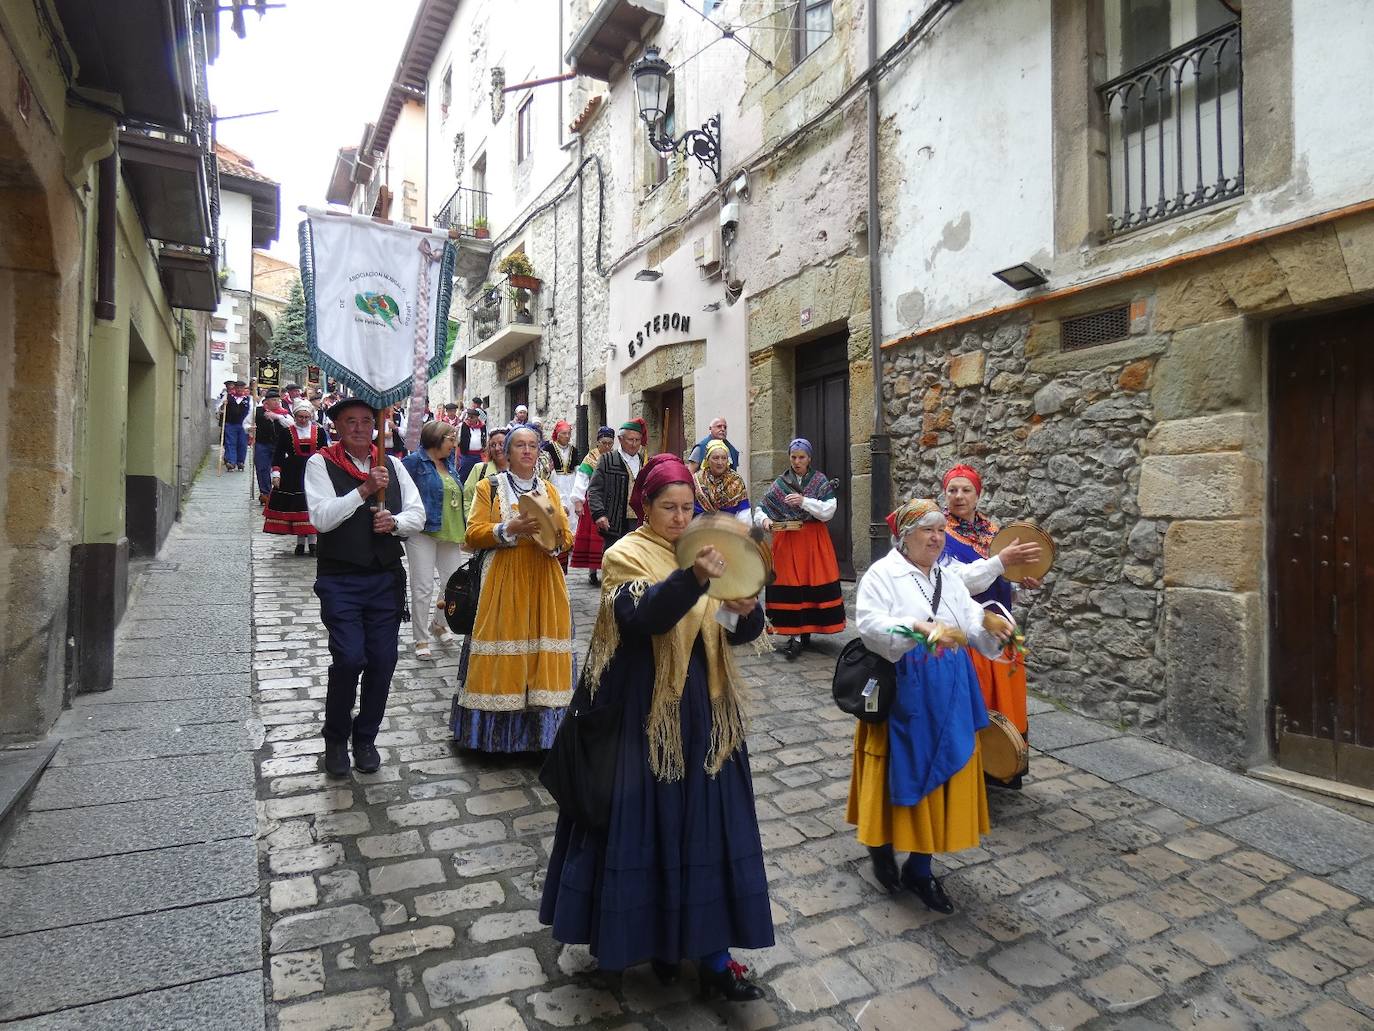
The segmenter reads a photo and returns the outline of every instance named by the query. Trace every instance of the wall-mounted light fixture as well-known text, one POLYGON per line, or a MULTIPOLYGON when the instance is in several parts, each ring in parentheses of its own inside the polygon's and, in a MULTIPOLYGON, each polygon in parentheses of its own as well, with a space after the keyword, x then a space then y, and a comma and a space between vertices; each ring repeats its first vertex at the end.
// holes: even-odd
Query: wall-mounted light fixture
POLYGON ((676 140, 661 132, 666 117, 671 85, 669 78, 672 69, 668 62, 662 59, 658 47, 648 46, 642 58, 631 66, 631 74, 636 90, 640 116, 646 125, 648 141, 655 151, 666 154, 675 152, 680 148, 685 156, 691 156, 713 173, 716 183, 720 183, 720 121, 718 116, 712 116, 701 128, 689 130, 676 140))
POLYGON ((661 270, 650 268, 644 268, 635 273, 634 279, 638 281, 647 282, 654 282, 658 280, 663 276, 661 270))
POLYGON ((1049 273, 1029 262, 1023 262, 993 273, 997 279, 1013 289, 1019 291, 1047 285, 1049 273))

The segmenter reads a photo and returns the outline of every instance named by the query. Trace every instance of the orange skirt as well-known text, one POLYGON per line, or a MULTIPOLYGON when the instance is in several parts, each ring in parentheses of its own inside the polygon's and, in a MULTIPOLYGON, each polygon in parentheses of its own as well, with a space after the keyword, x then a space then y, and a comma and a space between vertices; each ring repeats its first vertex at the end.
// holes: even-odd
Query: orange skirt
POLYGON ((845 616, 836 555, 825 524, 818 521, 805 521, 800 529, 775 532, 772 542, 775 580, 766 590, 765 601, 767 615, 775 633, 789 635, 808 633, 840 633, 845 627, 845 616))
POLYGON ((888 773, 888 724, 858 723, 854 743, 854 757, 846 820, 857 828, 856 837, 861 844, 872 847, 890 844, 898 851, 932 854, 958 851, 979 846, 981 836, 991 830, 980 748, 975 734, 973 753, 965 766, 914 806, 894 806, 890 800, 888 773))
MULTIPOLYGON (((1023 660, 1012 663, 990 660, 972 647, 966 650, 972 659, 985 704, 988 709, 998 711, 1009 720, 1025 738, 1028 732, 1026 667, 1023 660)), ((1012 653, 1009 648, 1000 658, 1006 659, 1012 653)))

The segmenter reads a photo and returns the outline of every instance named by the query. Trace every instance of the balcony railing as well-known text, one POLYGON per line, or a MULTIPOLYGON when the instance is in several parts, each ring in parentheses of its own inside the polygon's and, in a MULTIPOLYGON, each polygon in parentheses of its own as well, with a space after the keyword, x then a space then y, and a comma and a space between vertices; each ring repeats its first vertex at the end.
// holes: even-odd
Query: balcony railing
POLYGON ((472 340, 480 344, 500 331, 513 326, 528 330, 531 334, 538 335, 540 328, 539 290, 512 287, 506 279, 481 294, 472 308, 473 320, 472 340))
POLYGON ((1108 231, 1114 234, 1145 227, 1243 194, 1244 180, 1241 27, 1238 20, 1203 35, 1098 87, 1107 120, 1109 182, 1108 231))
POLYGON ((487 237, 488 200, 489 194, 483 191, 459 187, 434 217, 432 225, 440 229, 457 229, 462 235, 480 238, 487 237))

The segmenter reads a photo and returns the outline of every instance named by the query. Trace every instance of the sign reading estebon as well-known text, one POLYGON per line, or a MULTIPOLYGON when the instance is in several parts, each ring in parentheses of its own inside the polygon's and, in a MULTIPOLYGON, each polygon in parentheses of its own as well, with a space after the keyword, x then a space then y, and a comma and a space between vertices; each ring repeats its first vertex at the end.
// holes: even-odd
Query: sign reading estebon
POLYGON ((648 338, 652 335, 670 331, 686 333, 690 331, 690 316, 674 312, 655 316, 646 322, 643 327, 629 343, 627 349, 629 357, 633 358, 651 342, 648 338))

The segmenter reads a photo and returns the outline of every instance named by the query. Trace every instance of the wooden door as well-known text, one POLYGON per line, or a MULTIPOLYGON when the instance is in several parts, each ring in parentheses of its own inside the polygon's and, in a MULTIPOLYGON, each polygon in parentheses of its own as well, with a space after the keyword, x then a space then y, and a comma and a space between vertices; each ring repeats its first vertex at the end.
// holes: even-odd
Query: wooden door
POLYGON ((658 395, 659 404, 658 423, 661 434, 661 452, 675 455, 682 459, 686 448, 683 411, 684 388, 679 387, 662 390, 658 395))
POLYGON ((522 404, 528 406, 529 402, 529 381, 527 377, 510 383, 507 388, 508 400, 508 412, 513 416, 516 408, 522 404))
POLYGON ((815 448, 812 466, 831 478, 839 480, 837 512, 828 527, 842 576, 847 579, 855 578, 852 554, 849 418, 848 405, 849 391, 847 334, 801 347, 797 352, 796 377, 796 435, 810 440, 815 448))
POLYGON ((1274 328, 1270 362, 1269 595, 1269 642, 1273 741, 1280 765, 1299 771, 1374 788, 1374 513, 1369 509, 1374 498, 1374 307, 1354 311, 1308 319, 1274 328))

